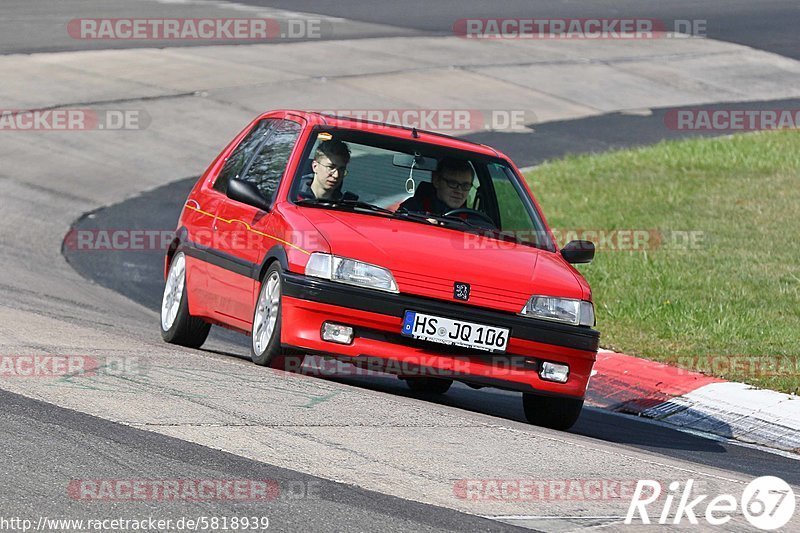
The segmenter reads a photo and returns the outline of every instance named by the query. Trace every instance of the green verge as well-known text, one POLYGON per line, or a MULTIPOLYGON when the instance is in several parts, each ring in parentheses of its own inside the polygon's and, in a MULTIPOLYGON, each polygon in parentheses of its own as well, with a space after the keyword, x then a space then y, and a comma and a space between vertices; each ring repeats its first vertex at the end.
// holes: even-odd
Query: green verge
POLYGON ((637 250, 623 240, 606 241, 591 264, 578 267, 592 286, 602 347, 772 389, 797 393, 800 384, 800 131, 773 131, 719 138, 661 142, 653 146, 592 155, 570 157, 541 165, 525 174, 553 229, 567 239, 575 237, 571 229, 611 231, 640 230, 649 240, 637 250))

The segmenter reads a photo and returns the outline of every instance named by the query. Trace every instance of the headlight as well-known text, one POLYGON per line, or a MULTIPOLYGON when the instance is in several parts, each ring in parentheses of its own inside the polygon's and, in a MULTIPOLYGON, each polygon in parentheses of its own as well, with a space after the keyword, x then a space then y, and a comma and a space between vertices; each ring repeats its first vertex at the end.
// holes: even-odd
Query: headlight
POLYGON ((575 325, 594 326, 595 322, 593 306, 591 302, 579 300, 542 296, 532 296, 519 314, 536 318, 556 321, 575 325))
POLYGON ((387 269, 352 259, 337 256, 319 252, 311 254, 305 270, 306 275, 358 286, 397 293, 398 289, 392 273, 387 269))

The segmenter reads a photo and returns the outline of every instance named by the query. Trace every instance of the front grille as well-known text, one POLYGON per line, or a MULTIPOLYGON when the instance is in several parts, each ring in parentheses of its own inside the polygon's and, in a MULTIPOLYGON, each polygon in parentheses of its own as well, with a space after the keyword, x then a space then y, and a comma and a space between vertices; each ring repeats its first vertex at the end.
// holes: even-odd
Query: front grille
POLYGON ((467 275, 462 279, 454 279, 408 272, 396 271, 393 273, 401 292, 435 298, 441 300, 450 301, 516 313, 520 311, 528 301, 530 294, 484 284, 471 282, 467 275), (466 303, 453 297, 454 282, 464 282, 470 284, 470 298, 466 303))

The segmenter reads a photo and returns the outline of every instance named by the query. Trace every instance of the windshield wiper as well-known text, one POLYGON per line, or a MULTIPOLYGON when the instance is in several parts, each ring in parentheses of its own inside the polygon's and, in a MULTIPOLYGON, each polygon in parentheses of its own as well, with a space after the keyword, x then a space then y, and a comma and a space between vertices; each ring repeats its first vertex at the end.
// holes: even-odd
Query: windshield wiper
POLYGON ((447 216, 406 210, 395 212, 394 216, 441 226, 450 227, 454 227, 452 223, 458 224, 461 228, 465 228, 470 232, 474 232, 485 237, 489 237, 508 242, 512 242, 516 244, 532 244, 519 239, 513 235, 496 228, 492 228, 472 222, 467 219, 463 219, 457 216, 447 216))
POLYGON ((521 241, 515 236, 502 232, 499 228, 478 224, 469 220, 470 219, 461 218, 455 215, 447 216, 441 214, 441 218, 451 221, 456 221, 467 227, 469 232, 477 234, 484 237, 490 237, 495 239, 519 244, 521 241))
POLYGON ((476 225, 466 220, 456 216, 445 216, 427 212, 423 212, 403 210, 393 213, 397 217, 407 218, 417 221, 424 221, 430 224, 449 226, 453 223, 471 228, 482 229, 481 226, 476 225))
POLYGON ((344 199, 338 200, 323 198, 318 198, 316 199, 305 199, 297 200, 295 203, 299 205, 305 205, 312 206, 316 205, 334 208, 341 207, 348 207, 354 209, 363 209, 375 212, 392 215, 395 212, 370 203, 351 199, 344 199))
POLYGON ((403 208, 400 208, 392 214, 399 218, 405 218, 438 225, 449 222, 461 222, 461 219, 453 218, 420 211, 409 211, 403 208))
POLYGON ((364 201, 356 200, 343 199, 339 203, 357 208, 365 209, 376 212, 392 215, 394 212, 390 210, 364 201))
POLYGON ((414 211, 410 211, 403 209, 404 210, 399 210, 393 213, 394 217, 407 219, 419 222, 423 222, 428 224, 439 225, 445 224, 453 221, 453 219, 429 213, 425 213, 414 211))

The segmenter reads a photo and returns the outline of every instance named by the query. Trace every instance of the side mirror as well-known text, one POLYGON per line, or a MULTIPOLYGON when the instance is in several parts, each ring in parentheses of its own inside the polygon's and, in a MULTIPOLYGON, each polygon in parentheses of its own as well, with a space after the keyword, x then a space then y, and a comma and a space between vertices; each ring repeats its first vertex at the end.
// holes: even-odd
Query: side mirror
POLYGON ((228 184, 227 191, 227 197, 233 200, 255 207, 264 211, 268 211, 270 207, 268 202, 254 183, 236 179, 231 179, 228 184))
POLYGON ((567 262, 572 264, 585 263, 590 263, 595 255, 595 247, 594 242, 582 240, 573 240, 566 244, 562 250, 560 251, 563 257, 567 262))

